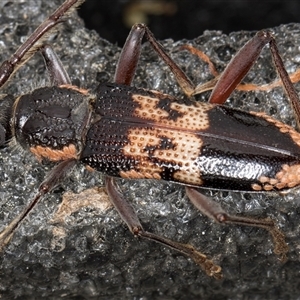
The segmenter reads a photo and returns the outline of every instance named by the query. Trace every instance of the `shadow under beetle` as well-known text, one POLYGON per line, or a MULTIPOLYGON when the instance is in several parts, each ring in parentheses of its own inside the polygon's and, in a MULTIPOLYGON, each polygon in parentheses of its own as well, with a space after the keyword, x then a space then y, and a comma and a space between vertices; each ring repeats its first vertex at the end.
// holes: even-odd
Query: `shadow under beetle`
POLYGON ((0 249, 5 248, 18 226, 38 202, 41 197, 58 185, 78 161, 105 175, 105 187, 111 201, 133 234, 165 245, 190 257, 210 276, 222 278, 221 268, 192 246, 176 242, 144 230, 130 203, 124 198, 115 178, 167 180, 184 185, 188 197, 201 212, 220 223, 254 226, 268 230, 273 237, 275 252, 284 261, 288 250, 283 234, 271 219, 256 219, 230 215, 211 199, 199 192, 196 188, 207 188, 244 191, 282 191, 300 185, 300 134, 291 127, 278 121, 263 113, 245 112, 222 105, 244 77, 259 55, 262 48, 269 43, 275 66, 287 94, 292 103, 298 126, 300 118, 300 108, 298 96, 285 69, 273 37, 266 31, 260 31, 245 45, 231 61, 221 75, 208 84, 196 87, 165 51, 145 25, 137 24, 133 26, 121 53, 114 77, 114 83, 100 84, 93 93, 73 85, 60 60, 50 46, 44 43, 47 34, 63 21, 69 12, 84 1, 78 0, 67 0, 37 28, 13 55, 0 66, 0 87, 7 83, 11 75, 36 52, 42 53, 52 86, 37 89, 16 99, 6 95, 1 104, 0 135, 0 144, 5 146, 12 137, 23 147, 35 155, 38 160, 58 162, 40 186, 35 196, 24 210, 0 233, 0 249), (142 39, 146 37, 157 54, 168 66, 182 89, 189 99, 179 100, 161 92, 130 87, 138 63, 142 39), (203 92, 207 87, 214 88, 207 103, 200 103, 190 99, 193 95, 203 92))

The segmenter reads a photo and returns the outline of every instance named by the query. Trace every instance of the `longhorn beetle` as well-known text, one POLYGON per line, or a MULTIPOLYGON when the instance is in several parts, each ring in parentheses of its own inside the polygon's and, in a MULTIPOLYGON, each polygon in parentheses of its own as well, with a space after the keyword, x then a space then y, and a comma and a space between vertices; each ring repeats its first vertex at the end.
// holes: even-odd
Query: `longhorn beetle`
POLYGON ((192 246, 176 242, 144 230, 136 214, 118 186, 116 178, 168 180, 185 186, 188 198, 201 212, 220 223, 260 227, 269 231, 273 238, 275 253, 284 259, 288 250, 283 234, 271 219, 256 219, 230 215, 211 199, 199 192, 196 188, 206 188, 247 191, 283 191, 300 184, 300 134, 292 128, 262 113, 248 113, 222 105, 246 74, 265 45, 269 43, 276 69, 293 107, 298 125, 300 113, 299 99, 280 57, 274 38, 268 31, 258 32, 234 57, 220 76, 209 85, 214 87, 207 104, 196 102, 191 97, 205 90, 208 85, 195 87, 190 80, 156 40, 150 30, 143 24, 134 24, 121 53, 113 83, 101 84, 92 92, 72 85, 68 75, 52 48, 44 42, 45 36, 64 20, 70 11, 82 4, 82 0, 67 0, 40 25, 10 58, 0 65, 0 87, 7 83, 14 72, 36 52, 40 52, 44 58, 51 82, 51 86, 36 89, 29 94, 20 96, 15 100, 8 96, 3 99, 1 105, 3 112, 0 121, 1 145, 7 144, 11 137, 41 160, 51 161, 57 163, 41 184, 35 196, 22 212, 0 233, 0 249, 5 248, 18 226, 43 196, 59 184, 78 161, 105 175, 105 187, 112 203, 134 235, 161 243, 192 258, 210 276, 222 278, 221 268, 192 246), (130 86, 134 76, 141 49, 141 40, 145 36, 157 54, 168 66, 182 89, 189 99, 179 100, 158 91, 147 90, 130 86))

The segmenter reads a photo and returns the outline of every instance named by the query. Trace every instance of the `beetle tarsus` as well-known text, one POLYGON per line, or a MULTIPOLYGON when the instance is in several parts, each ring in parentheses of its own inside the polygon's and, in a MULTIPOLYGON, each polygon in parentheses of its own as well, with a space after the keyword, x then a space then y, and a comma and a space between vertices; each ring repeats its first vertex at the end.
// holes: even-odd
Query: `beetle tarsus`
POLYGON ((211 260, 207 258, 207 256, 197 250, 190 244, 185 244, 173 241, 146 231, 141 231, 137 234, 140 236, 156 242, 160 243, 189 257, 205 271, 207 275, 215 278, 216 279, 222 279, 223 275, 222 274, 222 268, 211 260))

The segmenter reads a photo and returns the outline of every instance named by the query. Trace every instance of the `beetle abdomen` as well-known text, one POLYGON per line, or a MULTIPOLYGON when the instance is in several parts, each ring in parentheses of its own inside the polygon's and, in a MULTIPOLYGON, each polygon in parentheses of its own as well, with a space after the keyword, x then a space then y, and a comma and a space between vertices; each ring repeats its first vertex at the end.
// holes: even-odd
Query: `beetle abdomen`
POLYGON ((95 111, 98 116, 94 119, 101 119, 92 125, 87 135, 86 144, 81 156, 82 161, 92 167, 108 175, 129 178, 152 178, 172 181, 189 185, 213 188, 250 191, 257 190, 278 190, 291 187, 298 184, 298 166, 300 158, 299 134, 290 127, 264 115, 258 116, 254 113, 246 113, 235 109, 190 101, 179 101, 166 95, 155 92, 123 86, 109 84, 98 88, 95 111))

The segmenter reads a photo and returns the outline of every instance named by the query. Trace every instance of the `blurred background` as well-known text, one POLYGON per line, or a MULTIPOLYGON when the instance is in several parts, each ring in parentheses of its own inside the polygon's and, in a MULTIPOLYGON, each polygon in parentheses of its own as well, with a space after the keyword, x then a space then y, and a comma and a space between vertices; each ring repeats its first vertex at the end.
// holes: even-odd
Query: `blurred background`
POLYGON ((85 21, 87 28, 95 30, 104 38, 113 43, 118 43, 119 47, 123 45, 132 24, 138 22, 142 22, 148 24, 155 36, 159 39, 171 38, 175 40, 185 39, 192 39, 202 34, 204 30, 220 30, 226 33, 243 30, 252 31, 273 27, 294 22, 300 22, 300 0, 237 0, 86 0, 78 12, 85 21))

